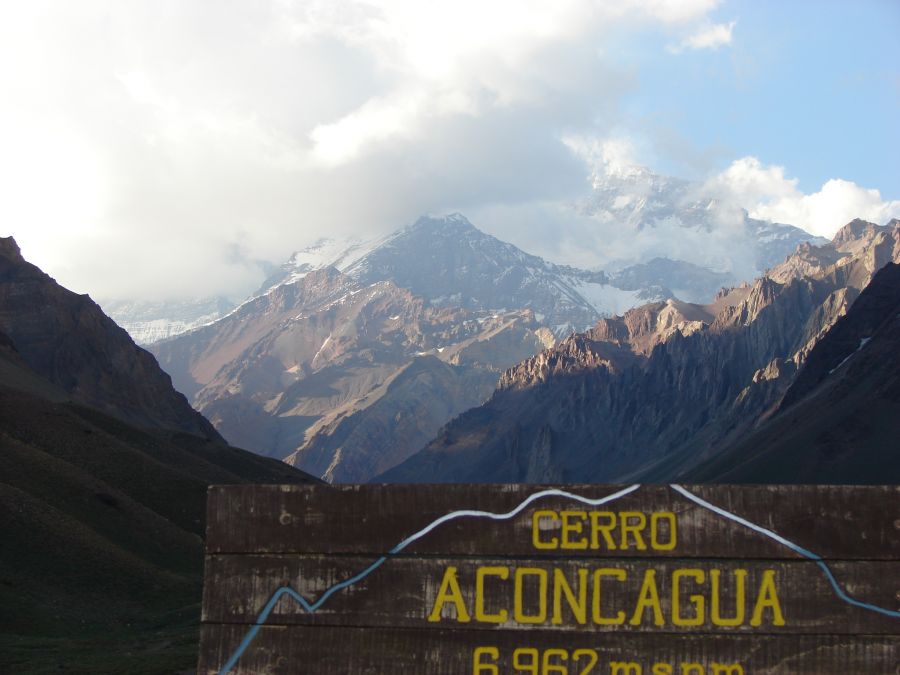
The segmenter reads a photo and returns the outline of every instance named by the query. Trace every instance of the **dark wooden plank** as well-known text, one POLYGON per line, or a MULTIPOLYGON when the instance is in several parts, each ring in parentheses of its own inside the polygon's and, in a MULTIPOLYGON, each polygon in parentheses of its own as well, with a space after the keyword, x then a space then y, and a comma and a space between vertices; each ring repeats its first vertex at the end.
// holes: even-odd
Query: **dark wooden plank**
POLYGON ((641 486, 601 506, 578 502, 620 493, 623 486, 566 486, 558 493, 531 500, 544 486, 248 486, 211 489, 200 672, 218 672, 251 630, 260 632, 238 662, 238 673, 473 673, 473 649, 490 647, 479 675, 507 673, 578 673, 585 668, 571 668, 576 650, 592 650, 598 661, 591 673, 670 675, 677 673, 900 673, 900 487, 754 486, 641 486), (493 519, 479 513, 446 519, 460 508, 504 513, 533 500, 513 518, 493 519), (735 607, 736 576, 746 570, 744 611, 735 607), (546 667, 528 668, 521 660, 549 655, 546 667), (477 569, 486 570, 483 594, 478 594, 477 569), (597 581, 602 585, 600 612, 594 612, 597 581), (716 571, 723 586, 721 596, 711 588, 716 571), (393 554, 362 575, 375 559, 392 550, 393 554), (720 598, 719 621, 713 619, 713 597, 720 598), (516 578, 523 589, 516 601, 516 578), (301 594, 291 599, 287 586, 301 594))
MULTIPOLYGON (((217 486, 210 489, 207 548, 209 552, 367 553, 380 554, 447 514, 464 508, 499 512, 511 511, 530 495, 548 488, 528 485, 365 485, 357 486, 217 486)), ((526 555, 597 556, 598 550, 535 550, 532 539, 532 516, 535 509, 625 512, 673 512, 677 520, 677 545, 674 549, 652 551, 658 557, 685 557, 798 558, 798 554, 785 545, 686 498, 668 486, 644 486, 604 506, 590 507, 559 496, 542 498, 512 520, 500 521, 469 517, 448 521, 406 548, 404 552, 432 555, 526 555)), ((687 486, 690 493, 756 525, 768 529, 827 559, 900 559, 900 486, 740 486, 687 486)), ((623 486, 573 485, 559 488, 585 497, 597 498, 620 491, 623 486)), ((628 548, 602 549, 601 555, 632 557, 639 553, 631 540, 628 548)), ((549 537, 560 534, 561 521, 544 533, 549 537)), ((542 521, 547 528, 555 524, 548 518, 542 521)))
MULTIPOLYGON (((482 632, 303 627, 263 627, 230 673, 237 675, 287 675, 294 674, 337 675, 494 675, 524 674, 555 675, 769 675, 896 675, 900 659, 900 640, 896 637, 849 636, 685 636, 634 634, 553 633, 546 631, 512 631, 482 632), (497 659, 485 653, 482 663, 497 662, 497 672, 486 668, 479 672, 473 668, 474 650, 480 647, 497 648, 497 659), (513 667, 514 650, 519 649, 519 666, 530 663, 536 649, 540 663, 546 656, 550 668, 526 669, 513 667), (594 655, 598 658, 596 664, 585 672, 594 655), (611 663, 623 664, 616 671, 611 663), (729 670, 722 666, 738 666, 729 670)), ((204 625, 198 675, 218 674, 245 635, 245 626, 204 625)))
MULTIPOLYGON (((692 559, 630 560, 617 559, 535 560, 500 558, 461 559, 393 557, 360 581, 333 594, 312 614, 291 597, 281 598, 267 620, 271 624, 398 626, 487 630, 540 627, 555 630, 810 633, 816 632, 890 634, 900 633, 900 619, 849 604, 839 596, 818 564, 808 561, 737 561, 692 559), (486 615, 506 615, 502 625, 496 619, 478 620, 476 569, 492 568, 483 578, 483 605, 486 615), (592 617, 599 577, 601 618, 622 615, 622 625, 598 625, 592 617), (715 596, 721 617, 744 616, 739 626, 721 627, 713 624, 712 605, 715 596), (783 623, 772 607, 761 608, 760 621, 754 625, 753 612, 760 598, 771 601, 774 594, 783 623), (633 622, 642 592, 647 599, 658 596, 659 616, 652 606, 644 606, 635 626, 633 622), (523 620, 517 620, 515 610, 517 570, 525 570, 518 576, 523 620), (743 576, 743 612, 736 611, 738 576, 743 576), (688 570, 678 581, 679 616, 673 617, 675 579, 688 570), (458 597, 469 620, 457 621, 458 597), (702 621, 692 626, 698 603, 702 605, 702 621), (718 570, 719 592, 713 593, 713 572, 718 570), (572 592, 578 612, 573 611, 565 591, 572 592), (446 602, 436 602, 444 585, 446 602), (431 615, 439 603, 442 615, 431 615), (453 582, 458 585, 459 596, 454 596, 453 582), (558 595, 560 612, 553 611, 558 595)), ((277 589, 288 584, 311 605, 334 585, 351 578, 372 564, 372 559, 358 557, 217 555, 208 557, 203 604, 203 621, 227 623, 253 623, 277 589)), ((900 564, 893 561, 831 561, 828 565, 840 585, 858 601, 897 610, 900 587, 900 564)))

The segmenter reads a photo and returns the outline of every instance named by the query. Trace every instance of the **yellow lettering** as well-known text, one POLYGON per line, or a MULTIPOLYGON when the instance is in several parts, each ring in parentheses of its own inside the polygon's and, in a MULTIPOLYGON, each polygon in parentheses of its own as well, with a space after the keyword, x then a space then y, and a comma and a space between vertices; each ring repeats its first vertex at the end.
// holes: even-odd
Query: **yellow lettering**
POLYGON ((655 625, 660 626, 664 625, 664 621, 656 583, 656 570, 647 570, 645 573, 638 600, 634 613, 629 623, 632 625, 637 626, 641 624, 646 608, 653 610, 654 621, 655 625))
POLYGON ((616 545, 611 532, 616 528, 616 517, 614 513, 605 511, 590 511, 591 529, 591 549, 597 549, 601 548, 598 535, 602 535, 605 546, 609 550, 616 550, 616 545), (605 519, 607 523, 601 524, 601 519, 605 519))
POLYGON ((647 525, 647 517, 639 511, 622 511, 619 515, 620 527, 622 531, 621 536, 621 547, 624 549, 628 548, 628 533, 630 532, 634 538, 634 543, 639 551, 646 551, 648 546, 644 542, 644 538, 640 533, 647 525), (628 520, 637 520, 637 523, 629 523, 628 520))
POLYGON ((705 574, 703 570, 695 569, 676 569, 672 576, 672 623, 676 626, 701 626, 705 621, 705 601, 702 595, 695 594, 689 596, 689 602, 694 608, 694 618, 684 618, 681 613, 680 583, 683 578, 693 579, 698 585, 705 582, 705 574))
POLYGON ((496 647, 476 647, 473 653, 472 675, 499 675, 499 668, 495 664, 499 657, 499 649, 496 647), (485 656, 492 659, 495 663, 485 663, 481 658, 485 656))
POLYGON ((600 625, 619 625, 624 623, 626 614, 622 611, 618 611, 615 617, 603 617, 601 610, 601 580, 603 576, 611 577, 621 582, 626 581, 627 575, 625 570, 613 568, 599 568, 594 571, 593 579, 592 618, 594 623, 600 625))
POLYGON ((675 548, 677 543, 676 520, 675 514, 671 512, 655 512, 651 515, 650 524, 651 547, 655 550, 667 551, 675 548), (662 520, 668 521, 668 540, 665 544, 660 541, 659 530, 659 522, 662 520))
POLYGON ((721 616, 721 592, 720 579, 721 571, 713 568, 710 572, 711 586, 711 620, 714 625, 725 627, 734 627, 742 625, 745 619, 745 607, 746 601, 745 594, 747 570, 743 569, 736 569, 733 573, 735 580, 735 617, 727 618, 721 616))
POLYGON ((760 626, 762 622, 762 616, 763 610, 767 608, 771 609, 773 617, 772 625, 779 626, 784 626, 785 622, 778 597, 775 582, 775 570, 765 570, 755 606, 752 615, 750 623, 753 626, 760 626))
POLYGON ((476 621, 487 623, 495 623, 502 624, 507 620, 508 616, 507 610, 501 610, 496 614, 488 614, 485 610, 484 604, 485 600, 484 585, 485 576, 494 576, 504 580, 508 579, 509 575, 509 570, 505 567, 479 567, 476 571, 475 614, 476 621))
POLYGON ((456 620, 459 622, 470 622, 470 617, 466 609, 458 581, 457 576, 457 567, 451 566, 446 568, 443 579, 436 598, 434 606, 427 620, 430 622, 440 622, 442 617, 442 612, 444 605, 450 603, 455 607, 456 613, 456 620))
POLYGON ((665 511, 648 514, 636 511, 613 512, 601 511, 563 510, 559 512, 552 510, 535 510, 532 515, 532 545, 539 550, 596 550, 603 549, 612 550, 633 548, 644 551, 648 549, 647 536, 649 520, 649 547, 654 550, 667 551, 675 549, 677 544, 677 519, 674 513, 665 511), (557 537, 551 533, 556 529, 562 533, 557 537), (590 528, 589 536, 586 527, 590 528))
POLYGON ((705 675, 705 669, 702 664, 694 663, 681 663, 681 669, 680 671, 681 675, 705 675))
POLYGON ((546 541, 541 540, 541 520, 545 518, 549 518, 558 523, 556 512, 551 510, 537 510, 533 513, 532 520, 532 542, 535 549, 552 550, 558 548, 558 537, 551 537, 546 541))
POLYGON ((548 574, 546 570, 538 568, 524 568, 516 568, 514 587, 514 618, 517 623, 533 624, 542 623, 546 620, 547 612, 547 602, 548 574), (523 593, 524 581, 527 576, 537 577, 539 586, 539 605, 537 614, 527 615, 524 610, 523 593))
POLYGON ((646 550, 647 547, 640 532, 646 528, 647 519, 644 513, 633 511, 620 512, 620 517, 621 541, 620 545, 623 550, 629 548, 628 539, 629 532, 633 535, 634 542, 638 550, 646 550), (637 523, 631 524, 629 520, 637 520, 637 523))
POLYGON ((553 579, 553 615, 550 623, 560 626, 563 622, 562 615, 562 596, 564 595, 571 611, 577 623, 581 625, 585 624, 587 620, 587 591, 588 569, 577 569, 578 583, 578 595, 577 599, 562 570, 555 568, 553 579))
POLYGON ((540 666, 538 649, 533 648, 516 648, 513 653, 513 666, 516 670, 535 675, 539 675, 540 666))
POLYGON ((642 675, 642 668, 638 663, 632 662, 614 662, 610 662, 610 675, 642 675))
POLYGON ((568 675, 569 670, 567 664, 556 662, 551 664, 551 658, 555 657, 564 662, 569 658, 567 650, 563 649, 547 649, 543 655, 541 675, 551 675, 555 673, 562 675, 568 675))
POLYGON ((582 534, 583 530, 583 522, 588 517, 585 511, 561 511, 560 514, 562 526, 562 541, 561 548, 565 549, 582 550, 588 548, 588 542, 582 534), (573 540, 570 535, 574 533, 581 535, 580 539, 573 540))
POLYGON ((657 663, 652 666, 652 675, 674 675, 674 669, 672 665, 663 663, 657 663))
POLYGON ((588 675, 593 672, 593 670, 598 660, 598 655, 596 651, 592 649, 578 649, 573 652, 572 659, 576 663, 581 661, 582 657, 587 657, 587 663, 583 668, 579 665, 580 670, 578 675, 588 675))
POLYGON ((745 672, 742 666, 737 664, 722 664, 714 663, 711 665, 712 675, 745 675, 745 672))

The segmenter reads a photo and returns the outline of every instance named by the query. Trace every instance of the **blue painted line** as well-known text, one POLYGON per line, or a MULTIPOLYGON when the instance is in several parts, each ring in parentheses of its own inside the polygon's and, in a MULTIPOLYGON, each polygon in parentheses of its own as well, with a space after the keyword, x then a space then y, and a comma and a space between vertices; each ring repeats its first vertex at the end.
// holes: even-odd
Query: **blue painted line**
POLYGON ((593 499, 556 489, 551 489, 538 492, 531 495, 511 511, 499 514, 485 511, 471 510, 462 510, 453 512, 439 518, 421 530, 401 542, 390 551, 391 555, 401 552, 410 544, 425 536, 445 522, 464 517, 486 518, 496 520, 505 520, 515 517, 535 501, 546 497, 555 496, 571 499, 592 506, 598 506, 613 501, 638 489, 640 485, 636 484, 601 498, 593 499))
POLYGON ((900 618, 900 611, 891 610, 857 600, 849 596, 838 583, 831 570, 820 556, 788 540, 774 532, 763 527, 750 522, 738 516, 716 506, 689 492, 681 486, 672 484, 670 487, 697 504, 724 517, 772 539, 804 557, 817 563, 824 573, 838 598, 852 605, 894 618, 900 618))
MULTIPOLYGON (((311 603, 292 588, 285 586, 275 591, 237 648, 219 671, 219 675, 228 675, 253 641, 280 599, 287 595, 309 613, 314 613, 335 593, 359 582, 376 570, 391 557, 401 552, 411 544, 425 536, 444 523, 461 518, 485 518, 493 520, 507 520, 516 516, 537 500, 548 497, 562 497, 591 506, 599 506, 616 500, 638 489, 641 485, 635 484, 604 497, 594 499, 557 489, 551 489, 533 493, 511 511, 498 513, 476 510, 460 510, 446 514, 394 546, 386 555, 379 558, 361 572, 327 589, 315 602, 311 603)), ((770 538, 810 560, 815 561, 825 574, 838 598, 852 605, 894 618, 900 618, 900 612, 887 609, 859 601, 846 594, 827 565, 820 556, 771 531, 716 506, 691 493, 681 486, 673 484, 669 486, 691 501, 713 512, 770 538)))
POLYGON ((279 600, 286 595, 294 600, 309 613, 314 613, 336 592, 357 583, 380 567, 389 557, 397 554, 441 525, 452 520, 469 517, 497 520, 508 520, 519 514, 535 501, 546 497, 557 496, 571 499, 592 506, 598 506, 613 501, 638 489, 640 485, 636 484, 604 497, 593 499, 556 489, 551 489, 533 493, 511 511, 504 513, 498 513, 476 510, 461 510, 449 513, 437 519, 427 526, 406 538, 392 548, 386 556, 382 556, 360 573, 327 589, 316 602, 310 603, 292 588, 288 587, 279 588, 270 598, 254 624, 244 637, 238 647, 219 672, 219 675, 227 675, 233 668, 254 639, 279 600))

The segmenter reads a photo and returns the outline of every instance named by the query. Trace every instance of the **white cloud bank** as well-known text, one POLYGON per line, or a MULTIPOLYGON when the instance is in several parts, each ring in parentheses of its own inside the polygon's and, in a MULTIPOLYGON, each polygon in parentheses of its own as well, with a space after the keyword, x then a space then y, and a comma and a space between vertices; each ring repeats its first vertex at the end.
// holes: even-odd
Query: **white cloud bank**
MULTIPOLYGON (((37 0, 0 4, 0 234, 15 234, 25 254, 75 291, 140 299, 247 293, 261 280, 260 260, 276 262, 316 238, 342 232, 373 234, 405 224, 423 213, 459 210, 525 248, 550 252, 563 226, 570 227, 573 252, 585 241, 606 247, 602 232, 591 235, 592 219, 571 223, 565 205, 585 195, 586 161, 570 147, 572 138, 605 138, 624 124, 623 96, 638 84, 639 73, 603 46, 647 31, 684 39, 684 49, 712 49, 733 39, 734 24, 713 24, 710 15, 719 0, 461 0, 423 3, 419 0, 241 0, 224 4, 149 0, 37 0)), ((876 193, 834 180, 815 195, 802 195, 783 170, 740 159, 717 185, 750 197, 754 214, 825 232, 853 216, 874 218, 886 208, 876 193)), ((613 144, 600 149, 616 167, 628 166, 630 148, 613 144)), ((616 242, 637 251, 637 235, 625 231, 616 242)))
POLYGON ((754 218, 795 225, 817 235, 832 238, 839 228, 855 218, 860 218, 881 224, 900 216, 900 201, 884 201, 878 189, 867 189, 849 181, 838 178, 829 180, 815 193, 805 194, 798 189, 798 179, 786 177, 784 166, 765 166, 756 157, 745 157, 733 162, 730 167, 707 182, 706 188, 711 194, 725 196, 745 206, 754 218))
POLYGON ((403 225, 424 212, 566 199, 584 188, 584 166, 559 139, 566 130, 605 134, 621 115, 622 94, 635 85, 636 74, 601 49, 610 37, 650 29, 679 34, 705 24, 718 0, 460 0, 424 3, 419 0, 249 0, 225 3, 92 0, 39 0, 0 5, 0 173, 2 234, 15 234, 26 255, 76 291, 143 298, 248 292, 261 277, 256 260, 277 261, 313 239, 343 230, 374 232, 403 225))
POLYGON ((784 167, 765 165, 753 156, 734 161, 727 169, 705 181, 695 182, 659 175, 641 164, 652 149, 626 134, 598 138, 571 134, 563 139, 572 152, 583 161, 590 173, 593 194, 572 203, 553 201, 523 205, 495 205, 474 213, 475 221, 495 224, 497 236, 524 246, 523 231, 545 257, 570 264, 609 271, 660 257, 686 261, 734 276, 734 280, 749 280, 758 275, 764 266, 750 253, 758 244, 754 228, 749 228, 745 213, 758 219, 799 226, 813 234, 831 238, 840 227, 857 217, 881 224, 900 215, 900 202, 883 200, 880 193, 841 179, 830 180, 818 191, 807 195, 798 188, 798 180, 787 176, 784 167))

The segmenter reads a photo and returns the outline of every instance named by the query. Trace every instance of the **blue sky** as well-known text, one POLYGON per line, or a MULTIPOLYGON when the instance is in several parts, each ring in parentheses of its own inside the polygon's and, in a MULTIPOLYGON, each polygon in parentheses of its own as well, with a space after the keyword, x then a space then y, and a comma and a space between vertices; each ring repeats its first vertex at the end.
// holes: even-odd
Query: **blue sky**
MULTIPOLYGON (((789 223, 827 237, 854 216, 882 222, 900 214, 900 169, 896 160, 900 91, 896 38, 900 33, 900 3, 895 0, 828 1, 718 0, 237 0, 233 2, 164 0, 36 0, 0 4, 0 220, 28 257, 73 289, 100 297, 184 297, 222 294, 237 298, 257 287, 264 275, 262 261, 276 263, 323 236, 383 234, 428 213, 464 212, 481 228, 542 256, 571 264, 600 264, 611 249, 634 259, 674 243, 659 229, 653 243, 618 223, 580 217, 577 205, 590 198, 593 182, 637 164, 656 172, 694 179, 702 196, 728 199, 760 218, 789 223)), ((730 240, 698 232, 689 249, 730 240)))
POLYGON ((668 126, 683 143, 680 154, 657 148, 658 169, 679 174, 703 174, 703 162, 719 165, 746 155, 787 167, 805 193, 814 191, 829 179, 839 177, 881 190, 885 199, 900 199, 900 166, 895 155, 900 143, 900 70, 896 47, 900 26, 900 3, 893 0, 760 2, 726 1, 712 13, 713 21, 735 22, 732 44, 725 48, 669 54, 664 33, 653 31, 627 52, 638 63, 639 84, 625 105, 636 120, 646 120, 649 126, 668 126))

